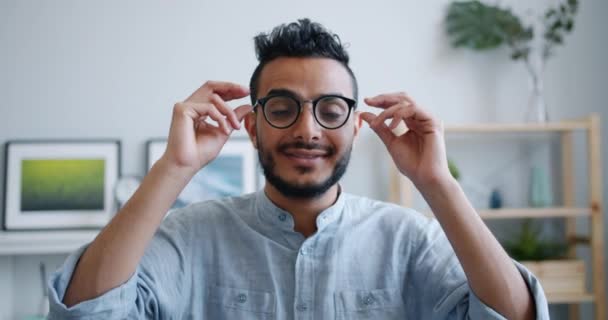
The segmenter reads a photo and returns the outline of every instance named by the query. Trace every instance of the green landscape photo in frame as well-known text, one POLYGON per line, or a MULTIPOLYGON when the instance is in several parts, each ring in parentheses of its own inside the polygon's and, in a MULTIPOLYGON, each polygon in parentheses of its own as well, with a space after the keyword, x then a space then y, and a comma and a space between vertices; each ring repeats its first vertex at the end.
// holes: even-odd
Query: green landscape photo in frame
POLYGON ((21 209, 23 213, 42 211, 96 210, 104 210, 104 189, 105 163, 104 159, 22 159, 21 188, 21 209))

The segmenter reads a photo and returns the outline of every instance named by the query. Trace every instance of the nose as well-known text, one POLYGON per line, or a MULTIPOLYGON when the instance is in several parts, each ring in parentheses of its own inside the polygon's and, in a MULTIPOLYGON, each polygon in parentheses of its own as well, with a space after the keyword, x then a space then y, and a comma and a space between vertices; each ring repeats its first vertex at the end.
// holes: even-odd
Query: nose
POLYGON ((312 102, 306 102, 302 103, 302 108, 301 112, 296 121, 297 122, 293 124, 292 129, 293 138, 301 140, 308 141, 320 140, 321 126, 317 122, 314 116, 312 105, 312 102))

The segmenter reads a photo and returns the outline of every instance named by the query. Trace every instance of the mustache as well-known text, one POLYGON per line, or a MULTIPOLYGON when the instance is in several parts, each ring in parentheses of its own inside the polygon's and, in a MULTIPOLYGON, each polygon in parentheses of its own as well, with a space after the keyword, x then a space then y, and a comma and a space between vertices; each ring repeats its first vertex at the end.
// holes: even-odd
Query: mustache
POLYGON ((335 151, 334 147, 324 145, 317 143, 313 143, 301 141, 294 141, 296 142, 291 142, 280 144, 277 151, 284 152, 289 149, 296 149, 317 150, 321 150, 326 152, 328 156, 334 155, 335 151))

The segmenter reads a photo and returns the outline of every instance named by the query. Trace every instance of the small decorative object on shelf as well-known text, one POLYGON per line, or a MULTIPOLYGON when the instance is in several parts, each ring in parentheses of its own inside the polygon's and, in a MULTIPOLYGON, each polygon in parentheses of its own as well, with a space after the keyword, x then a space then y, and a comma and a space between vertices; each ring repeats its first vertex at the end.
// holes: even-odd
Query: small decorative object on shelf
POLYGON ((549 241, 541 239, 541 231, 538 224, 536 224, 532 219, 526 219, 523 223, 520 231, 515 235, 515 239, 504 244, 505 249, 511 257, 519 261, 533 261, 548 260, 563 259, 567 252, 567 244, 557 241, 549 241))
POLYGON ((531 171, 530 190, 530 207, 547 207, 551 205, 553 201, 547 175, 546 175, 544 170, 538 166, 534 166, 531 171))
POLYGON ((493 189, 490 196, 489 207, 489 208, 494 209, 498 209, 502 207, 502 196, 499 190, 495 188, 496 189, 493 189))
POLYGON ((532 25, 524 25, 521 19, 510 10, 496 6, 485 4, 479 1, 457 1, 450 4, 446 18, 447 33, 452 39, 452 46, 457 47, 464 47, 476 50, 484 50, 496 48, 505 44, 511 49, 511 59, 523 61, 529 74, 531 91, 528 101, 527 121, 543 123, 547 122, 549 118, 543 92, 543 74, 546 61, 554 52, 554 47, 563 43, 565 35, 573 30, 574 22, 574 17, 578 10, 578 0, 567 0, 554 7, 550 7, 540 16, 532 20, 532 25))
POLYGON ((41 261, 39 267, 41 284, 42 296, 41 302, 40 305, 39 314, 43 319, 49 312, 49 300, 47 292, 47 276, 46 265, 42 262, 41 261))
POLYGON ((45 320, 49 312, 49 305, 48 296, 46 288, 47 282, 46 265, 41 261, 39 267, 42 295, 37 314, 33 315, 26 316, 23 320, 45 320))

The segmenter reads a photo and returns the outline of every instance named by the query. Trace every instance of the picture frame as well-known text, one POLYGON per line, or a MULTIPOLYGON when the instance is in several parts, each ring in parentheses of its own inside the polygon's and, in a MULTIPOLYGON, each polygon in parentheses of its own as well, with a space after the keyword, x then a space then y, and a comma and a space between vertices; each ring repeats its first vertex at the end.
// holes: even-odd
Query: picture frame
POLYGON ((100 229, 108 223, 117 208, 113 190, 120 175, 121 144, 119 140, 42 140, 38 141, 14 140, 5 143, 4 208, 2 216, 2 226, 4 230, 79 229, 100 229))
MULTIPOLYGON (((222 148, 217 157, 198 172, 179 195, 171 209, 181 208, 193 203, 214 199, 251 193, 257 191, 257 157, 254 148, 247 137, 231 137, 222 148)), ((154 164, 162 155, 166 151, 167 139, 152 139, 147 142, 146 148, 147 152, 146 160, 147 172, 151 169, 154 164)))

